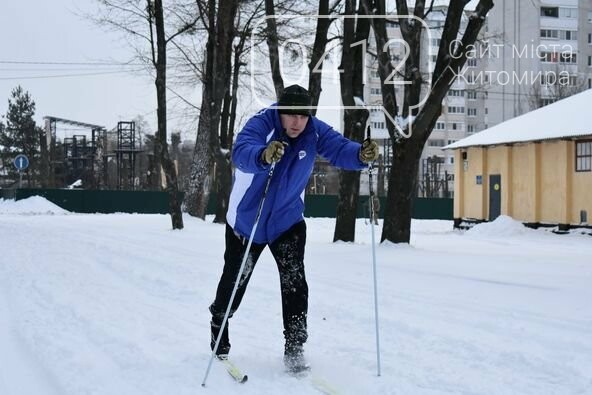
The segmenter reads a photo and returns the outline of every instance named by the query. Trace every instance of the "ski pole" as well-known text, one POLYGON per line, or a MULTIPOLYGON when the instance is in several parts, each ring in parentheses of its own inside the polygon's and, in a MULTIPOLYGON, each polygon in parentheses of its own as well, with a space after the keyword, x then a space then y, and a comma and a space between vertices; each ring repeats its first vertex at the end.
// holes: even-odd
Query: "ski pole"
POLYGON ((208 376, 223 334, 223 332, 227 323, 232 305, 237 292, 240 281, 245 268, 246 263, 253 240, 259 221, 264 203, 275 168, 276 162, 272 162, 267 178, 267 180, 263 194, 258 209, 253 227, 251 231, 247 246, 243 258, 228 305, 213 349, 209 361, 201 387, 205 387, 208 376))
MULTIPOLYGON (((373 161, 368 164, 369 178, 370 217, 371 229, 372 253, 373 269, 374 299, 375 324, 376 340, 377 368, 377 376, 380 377, 381 375, 380 347, 379 332, 378 296, 377 287, 377 276, 376 253, 375 240, 374 215, 374 202, 373 179, 373 161)), ((370 140, 371 136, 371 129, 369 125, 367 127, 367 139, 370 140)))

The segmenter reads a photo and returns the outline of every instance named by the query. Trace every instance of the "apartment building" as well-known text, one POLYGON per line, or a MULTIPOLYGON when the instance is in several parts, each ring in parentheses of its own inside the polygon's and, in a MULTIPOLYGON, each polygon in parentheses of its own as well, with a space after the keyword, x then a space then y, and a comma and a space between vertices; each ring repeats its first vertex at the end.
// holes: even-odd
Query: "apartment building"
MULTIPOLYGON (((451 151, 442 151, 442 147, 537 108, 592 87, 592 0, 531 0, 527 1, 509 0, 498 0, 489 15, 486 25, 481 33, 481 39, 467 60, 466 67, 452 86, 443 103, 442 113, 425 147, 421 158, 418 195, 423 196, 453 196, 454 158, 451 151)), ((429 29, 429 34, 423 34, 422 70, 433 70, 447 10, 446 1, 436 4, 425 22, 429 29)), ((371 103, 379 104, 381 99, 380 82, 374 64, 370 62, 366 96, 371 103)), ((387 137, 384 115, 375 109, 371 114, 370 121, 376 135, 387 137)), ((390 47, 393 60, 400 59, 404 49, 402 43, 395 43, 390 47)), ((390 23, 388 37, 401 38, 397 23, 390 23)), ((467 18, 466 14, 462 23, 461 32, 465 29, 467 18)), ((402 102, 402 89, 398 89, 398 101, 402 102)))
POLYGON ((488 95, 489 127, 592 87, 592 0, 534 0, 530 1, 498 0, 490 14, 488 22, 488 39, 495 50, 488 54, 487 67, 494 79, 487 87, 488 95))

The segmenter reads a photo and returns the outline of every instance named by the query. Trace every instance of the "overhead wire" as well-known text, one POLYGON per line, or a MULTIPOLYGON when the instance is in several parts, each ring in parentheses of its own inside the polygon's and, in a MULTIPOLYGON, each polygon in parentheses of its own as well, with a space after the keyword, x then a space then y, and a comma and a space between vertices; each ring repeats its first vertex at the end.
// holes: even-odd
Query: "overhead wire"
POLYGON ((36 79, 49 79, 53 78, 76 77, 92 76, 112 74, 127 73, 141 71, 141 69, 135 69, 133 70, 107 71, 103 72, 81 73, 67 74, 43 75, 31 76, 6 77, 0 77, 0 80, 15 80, 36 79))
POLYGON ((94 66, 98 65, 103 66, 144 66, 140 63, 120 62, 96 62, 98 61, 90 62, 76 62, 54 61, 30 61, 4 60, 0 60, 0 64, 12 64, 35 65, 85 65, 94 66))

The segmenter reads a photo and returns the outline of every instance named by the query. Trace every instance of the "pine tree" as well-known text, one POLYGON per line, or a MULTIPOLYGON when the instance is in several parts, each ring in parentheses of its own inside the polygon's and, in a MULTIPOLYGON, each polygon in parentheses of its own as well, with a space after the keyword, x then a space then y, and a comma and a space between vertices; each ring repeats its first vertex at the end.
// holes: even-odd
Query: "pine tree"
POLYGON ((25 154, 29 159, 31 165, 26 171, 26 176, 28 181, 28 185, 31 186, 31 178, 36 172, 37 168, 36 164, 39 153, 39 144, 40 130, 36 125, 33 117, 35 113, 35 103, 32 99, 30 94, 19 85, 11 91, 11 96, 8 100, 8 109, 5 117, 6 124, 0 133, 0 155, 8 176, 13 180, 18 179, 18 173, 12 164, 15 156, 19 154, 25 154))

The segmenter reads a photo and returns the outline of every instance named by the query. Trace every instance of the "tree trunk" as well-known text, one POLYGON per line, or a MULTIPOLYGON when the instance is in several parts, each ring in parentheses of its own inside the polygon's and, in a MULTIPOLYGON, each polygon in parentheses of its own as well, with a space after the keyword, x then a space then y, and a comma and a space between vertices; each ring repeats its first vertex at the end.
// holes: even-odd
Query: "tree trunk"
POLYGON ((226 215, 228 208, 229 198, 232 182, 232 171, 230 159, 230 153, 229 150, 227 154, 220 153, 217 158, 216 163, 216 191, 217 201, 214 223, 226 223, 226 215))
POLYGON ((239 83, 240 68, 246 64, 241 62, 240 57, 242 53, 244 45, 244 37, 241 37, 241 41, 235 50, 233 72, 231 88, 232 86, 232 99, 230 112, 228 124, 228 131, 227 148, 231 151, 234 138, 234 131, 237 109, 237 105, 238 101, 237 98, 239 83))
POLYGON ((269 56, 275 92, 278 100, 284 89, 283 78, 281 72, 281 68, 278 49, 278 43, 277 22, 275 18, 275 9, 273 0, 265 0, 265 5, 267 28, 266 38, 269 50, 269 56))
MULTIPOLYGON (((322 78, 322 67, 324 62, 325 52, 328 36, 328 32, 331 22, 329 18, 318 17, 315 35, 315 39, 309 64, 309 92, 312 98, 312 112, 315 116, 322 88, 321 84, 322 78)), ((328 16, 329 12, 329 0, 319 0, 318 16, 328 16)))
MULTIPOLYGON (((450 2, 434 74, 432 81, 432 86, 425 103, 411 122, 412 129, 408 129, 403 135, 410 136, 408 140, 396 135, 394 125, 387 121, 393 149, 393 158, 388 190, 384 224, 381 240, 386 240, 396 243, 409 243, 413 200, 416 194, 419 165, 422 150, 441 112, 441 104, 452 83, 464 65, 469 47, 475 42, 487 15, 493 4, 491 0, 480 0, 474 12, 468 14, 469 22, 458 47, 454 48, 454 53, 450 53, 449 41, 458 38, 461 17, 467 1, 450 2)), ((406 62, 406 79, 412 82, 405 90, 403 108, 403 115, 408 116, 410 106, 418 104, 420 88, 420 72, 418 58, 420 51, 421 35, 417 24, 412 24, 406 20, 401 22, 401 32, 412 51, 406 62)), ((394 97, 394 89, 385 87, 385 75, 382 71, 390 67, 379 58, 379 71, 383 93, 383 105, 387 112, 393 116, 398 115, 398 110, 394 97)), ((382 18, 372 18, 378 49, 388 40, 382 18)), ((374 10, 377 15, 384 14, 385 4, 383 0, 363 1, 367 10, 374 10)), ((415 4, 414 16, 424 18, 425 1, 419 0, 415 4)), ((408 15, 407 1, 397 0, 397 14, 408 15)))
POLYGON ((183 229, 183 222, 181 208, 181 202, 179 199, 176 169, 173 162, 169 156, 167 140, 166 95, 166 44, 162 0, 155 0, 154 5, 156 36, 157 54, 156 65, 156 77, 155 82, 157 93, 157 113, 158 133, 157 143, 160 159, 164 169, 166 180, 166 188, 169 198, 169 213, 171 217, 172 225, 173 229, 183 229))
POLYGON ((383 229, 381 241, 388 240, 392 242, 408 242, 410 237, 411 216, 413 205, 413 201, 416 195, 417 185, 417 178, 419 166, 419 161, 414 159, 418 156, 418 148, 421 156, 421 147, 417 147, 417 142, 409 140, 402 140, 397 144, 392 144, 393 154, 391 171, 389 177, 389 186, 386 199, 387 203, 385 207, 383 229))
MULTIPOLYGON (((344 33, 341 66, 340 86, 343 105, 347 107, 354 107, 356 103, 354 97, 363 98, 363 70, 365 66, 364 57, 365 46, 355 44, 368 38, 370 25, 368 19, 360 18, 357 23, 353 18, 346 18, 344 24, 344 33)), ((359 192, 360 171, 341 171, 339 177, 340 184, 336 214, 336 222, 333 241, 354 241, 357 207, 359 192)), ((367 109, 345 109, 344 114, 344 136, 355 141, 363 140, 369 114, 367 109)), ((355 0, 346 0, 345 16, 355 15, 355 0)), ((357 11, 362 14, 361 8, 357 11)))
POLYGON ((41 188, 49 188, 50 184, 50 168, 49 164, 50 162, 49 158, 49 154, 47 142, 47 136, 45 130, 39 127, 38 132, 40 151, 40 164, 41 188))
POLYGON ((221 145, 224 150, 221 153, 216 162, 217 198, 217 206, 214 221, 216 223, 225 223, 232 183, 232 171, 231 154, 234 137, 234 131, 237 109, 240 68, 246 64, 241 61, 241 56, 243 53, 245 41, 247 37, 247 30, 241 32, 241 37, 234 51, 234 57, 232 71, 232 78, 230 100, 230 108, 228 116, 228 122, 226 139, 221 138, 221 145))
MULTIPOLYGON (((333 241, 339 241, 353 242, 355 239, 355 233, 356 217, 358 204, 360 177, 360 171, 354 171, 340 170, 339 175, 339 190, 338 201, 336 209, 336 223, 333 241)), ((363 139, 364 131, 368 114, 366 110, 345 110, 344 121, 344 130, 349 132, 346 137, 359 141, 363 139)))
POLYGON ((203 85, 202 101, 198 126, 198 130, 185 202, 186 208, 189 214, 205 219, 206 212, 210 189, 209 180, 212 175, 212 166, 215 160, 220 157, 220 142, 219 133, 222 103, 228 89, 230 76, 228 64, 231 62, 232 42, 235 35, 234 22, 238 5, 238 0, 219 2, 217 15, 215 0, 210 0, 208 8, 208 40, 206 46, 206 70, 203 85))
POLYGON ((210 107, 208 104, 211 100, 206 93, 207 88, 204 88, 204 93, 202 97, 202 102, 199 119, 197 136, 190 171, 189 184, 186 191, 185 198, 185 206, 186 210, 190 215, 205 219, 207 204, 206 198, 209 192, 209 185, 210 169, 212 168, 213 160, 209 143, 209 133, 210 107))
POLYGON ((229 131, 229 124, 230 110, 232 98, 231 97, 230 90, 227 90, 223 102, 220 123, 220 144, 222 148, 227 148, 228 135, 229 131))

